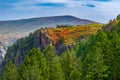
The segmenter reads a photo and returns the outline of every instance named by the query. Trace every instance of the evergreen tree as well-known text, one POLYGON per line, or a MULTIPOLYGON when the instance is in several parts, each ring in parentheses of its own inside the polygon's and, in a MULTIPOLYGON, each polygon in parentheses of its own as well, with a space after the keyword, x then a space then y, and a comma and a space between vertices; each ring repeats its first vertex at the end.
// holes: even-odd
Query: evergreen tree
POLYGON ((83 63, 83 80, 85 79, 86 80, 97 80, 95 79, 100 80, 102 80, 108 77, 107 73, 106 72, 108 68, 106 65, 105 65, 103 56, 105 55, 101 54, 101 52, 100 48, 98 48, 95 53, 91 52, 88 53, 83 63))
MULTIPOLYGON (((100 80, 107 79, 108 77, 108 72, 107 74, 108 70, 108 65, 106 65, 105 60, 105 56, 104 52, 105 54, 107 50, 105 49, 109 49, 109 46, 105 44, 109 44, 106 33, 105 33, 101 31, 98 31, 100 32, 96 35, 91 36, 89 40, 87 41, 85 45, 87 46, 82 46, 86 48, 83 48, 84 50, 81 55, 80 54, 83 64, 83 71, 82 80, 97 80, 95 79, 100 80)), ((81 43, 80 45, 80 49, 82 49, 81 47, 81 43)))
POLYGON ((76 53, 73 51, 69 51, 65 53, 64 53, 60 56, 60 60, 61 64, 65 77, 66 80, 80 80, 81 79, 82 71, 82 64, 80 60, 81 59, 76 57, 76 53))
POLYGON ((9 61, 5 69, 2 74, 1 79, 2 80, 17 80, 18 73, 17 70, 16 66, 11 62, 13 61, 9 61))
POLYGON ((43 52, 47 60, 47 66, 49 67, 49 71, 50 77, 49 75, 49 80, 64 80, 64 76, 59 62, 58 59, 58 58, 55 53, 55 50, 53 46, 48 46, 43 52))
POLYGON ((39 51, 40 50, 35 48, 29 51, 27 56, 26 56, 25 60, 20 68, 19 72, 20 76, 21 79, 24 80, 48 80, 48 75, 50 74, 47 73, 46 60, 42 53, 39 51))
POLYGON ((120 13, 117 17, 117 20, 120 20, 120 13))

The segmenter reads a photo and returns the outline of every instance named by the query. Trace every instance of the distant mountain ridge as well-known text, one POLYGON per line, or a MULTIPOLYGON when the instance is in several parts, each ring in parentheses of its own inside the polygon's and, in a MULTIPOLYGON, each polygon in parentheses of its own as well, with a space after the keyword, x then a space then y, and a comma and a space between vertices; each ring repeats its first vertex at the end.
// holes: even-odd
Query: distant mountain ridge
POLYGON ((0 21, 0 41, 6 46, 11 45, 14 41, 15 43, 16 39, 23 37, 29 34, 29 33, 34 31, 42 27, 56 27, 56 25, 81 25, 93 23, 97 23, 96 22, 88 20, 76 18, 76 17, 68 15, 63 15, 65 16, 58 16, 46 17, 32 18, 26 19, 16 20, 0 21))
POLYGON ((56 27, 54 26, 62 24, 69 25, 77 25, 81 24, 79 25, 85 24, 94 23, 94 21, 92 21, 84 19, 80 19, 76 17, 68 15, 63 15, 65 16, 58 16, 46 17, 32 18, 27 19, 15 20, 1 21, 0 22, 0 27, 5 26, 15 26, 13 27, 18 26, 22 26, 20 25, 26 26, 30 26, 28 27, 33 26, 48 26, 52 27, 50 26, 56 27))
POLYGON ((81 20, 85 21, 83 20, 93 22, 95 22, 90 20, 85 19, 81 19, 73 16, 71 15, 63 15, 61 16, 54 16, 42 17, 29 18, 23 19, 10 20, 6 20, 0 21, 1 22, 8 22, 17 21, 30 20, 43 19, 54 19, 52 18, 56 19, 54 18, 59 19, 62 18, 60 19, 64 18, 65 20, 65 18, 74 19, 72 18, 76 19, 81 20))

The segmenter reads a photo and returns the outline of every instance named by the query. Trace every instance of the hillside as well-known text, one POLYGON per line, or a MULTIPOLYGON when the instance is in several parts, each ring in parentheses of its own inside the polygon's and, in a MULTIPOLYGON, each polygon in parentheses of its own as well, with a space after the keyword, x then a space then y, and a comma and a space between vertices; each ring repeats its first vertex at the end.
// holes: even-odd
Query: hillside
POLYGON ((55 27, 57 25, 80 25, 85 24, 96 23, 94 22, 89 20, 81 19, 71 16, 67 15, 63 16, 60 16, 46 17, 33 18, 27 19, 16 20, 4 21, 0 21, 0 41, 6 46, 12 45, 16 40, 17 39, 28 35, 29 33, 34 31, 42 27, 55 27))
POLYGON ((16 80, 20 79, 25 80, 97 80, 120 80, 120 67, 119 69, 120 63, 120 14, 116 19, 112 20, 107 24, 103 26, 104 25, 98 24, 93 24, 78 26, 71 27, 67 26, 60 26, 56 28, 43 28, 38 30, 33 33, 29 34, 29 36, 24 38, 19 39, 19 40, 10 47, 8 49, 5 58, 0 67, 1 71, 3 70, 2 75, 1 73, 0 79, 5 80, 16 80), (59 48, 58 50, 62 50, 67 49, 64 51, 60 53, 62 54, 57 54, 57 51, 56 53, 58 46, 59 48), (69 44, 72 40, 72 44, 76 43, 75 44, 74 46, 69 44))
POLYGON ((31 49, 35 47, 40 49, 42 51, 49 45, 53 45, 55 47, 55 51, 57 55, 61 55, 61 54, 69 49, 71 49, 76 45, 77 41, 77 40, 81 39, 82 40, 87 40, 87 39, 91 34, 95 34, 98 30, 102 28, 103 24, 99 24, 95 23, 94 24, 73 26, 64 26, 62 25, 55 28, 42 28, 37 30, 33 33, 30 33, 28 37, 18 39, 12 46, 8 47, 8 48, 5 59, 4 59, 3 63, 7 64, 6 63, 6 62, 12 59, 13 60, 14 60, 16 65, 18 66, 23 62, 24 58, 25 57, 27 52, 31 49), (13 58, 14 57, 16 58, 13 58))
POLYGON ((63 26, 55 28, 42 29, 42 30, 45 34, 49 36, 49 37, 53 42, 54 45, 57 45, 59 43, 60 39, 65 45, 70 46, 74 44, 76 44, 75 41, 76 39, 80 38, 85 39, 85 35, 86 37, 92 35, 90 34, 95 34, 98 30, 102 28, 103 24, 97 24, 93 23, 95 24, 82 25, 74 26, 63 26))

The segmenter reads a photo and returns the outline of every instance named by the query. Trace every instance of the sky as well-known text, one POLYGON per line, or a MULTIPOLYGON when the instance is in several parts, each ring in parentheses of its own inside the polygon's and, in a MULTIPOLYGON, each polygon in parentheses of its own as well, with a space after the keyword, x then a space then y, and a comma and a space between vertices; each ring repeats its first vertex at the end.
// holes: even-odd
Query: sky
POLYGON ((117 15, 120 14, 120 0, 0 0, 0 21, 9 20, 16 20, 28 18, 40 17, 53 16, 67 15, 71 15, 79 18, 84 19, 92 20, 98 22, 104 23, 108 23, 110 19, 112 19, 116 18, 117 15))

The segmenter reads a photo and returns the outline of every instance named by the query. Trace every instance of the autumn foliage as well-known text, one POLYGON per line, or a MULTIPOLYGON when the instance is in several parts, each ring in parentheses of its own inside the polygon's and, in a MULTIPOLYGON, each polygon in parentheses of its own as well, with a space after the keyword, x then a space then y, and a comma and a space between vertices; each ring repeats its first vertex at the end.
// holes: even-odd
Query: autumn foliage
POLYGON ((68 27, 70 26, 64 27, 49 28, 43 29, 44 31, 50 38, 54 43, 55 46, 62 38, 62 42, 63 40, 64 44, 69 45, 75 44, 75 41, 76 39, 81 37, 82 36, 88 36, 92 34, 95 34, 98 30, 102 28, 103 25, 101 24, 93 23, 95 24, 83 25, 74 26, 70 27, 72 26, 68 27))

